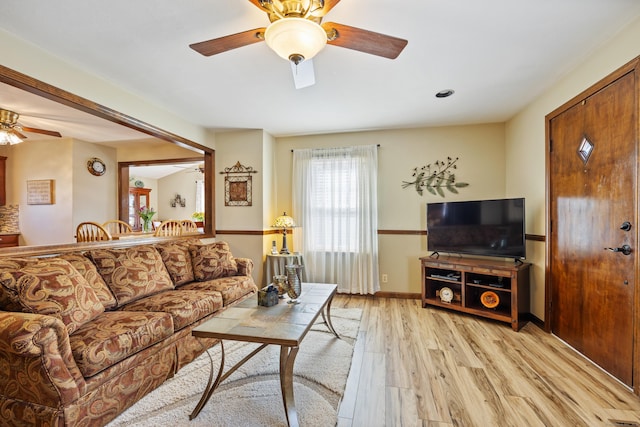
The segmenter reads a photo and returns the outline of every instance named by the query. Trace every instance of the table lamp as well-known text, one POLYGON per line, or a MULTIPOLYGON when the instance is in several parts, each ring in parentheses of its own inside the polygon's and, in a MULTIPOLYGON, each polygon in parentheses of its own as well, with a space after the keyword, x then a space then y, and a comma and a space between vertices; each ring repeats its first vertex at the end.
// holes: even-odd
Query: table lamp
POLYGON ((272 227, 277 228, 281 228, 283 232, 282 247, 279 254, 290 254, 290 253, 287 247, 287 243, 286 238, 287 228, 292 228, 296 226, 295 222, 292 217, 288 216, 285 211, 282 216, 278 216, 275 221, 272 227))

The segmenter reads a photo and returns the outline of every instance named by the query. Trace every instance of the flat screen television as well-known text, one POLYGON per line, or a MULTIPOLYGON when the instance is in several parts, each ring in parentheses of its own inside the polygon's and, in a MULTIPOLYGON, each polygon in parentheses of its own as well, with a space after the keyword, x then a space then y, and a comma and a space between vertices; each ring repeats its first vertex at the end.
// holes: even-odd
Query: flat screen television
POLYGON ((525 233, 525 198, 466 201, 427 203, 427 218, 428 250, 439 253, 449 253, 521 259, 526 257, 525 233))

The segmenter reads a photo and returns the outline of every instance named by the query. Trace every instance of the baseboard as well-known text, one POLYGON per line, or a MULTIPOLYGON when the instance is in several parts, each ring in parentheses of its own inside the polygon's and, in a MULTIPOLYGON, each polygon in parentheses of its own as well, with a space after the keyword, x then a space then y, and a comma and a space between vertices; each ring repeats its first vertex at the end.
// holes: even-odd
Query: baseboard
POLYGON ((368 298, 383 298, 406 299, 417 299, 417 300, 421 299, 421 294, 417 293, 388 292, 380 291, 373 294, 354 294, 344 293, 338 292, 339 295, 350 296, 354 296, 368 298))
POLYGON ((409 299, 421 299, 421 294, 419 293, 409 293, 395 292, 391 292, 379 291, 374 294, 375 297, 380 298, 386 298, 409 299))
POLYGON ((534 315, 530 313, 527 313, 524 317, 526 321, 527 320, 534 324, 538 327, 543 330, 547 330, 545 328, 545 322, 534 315))

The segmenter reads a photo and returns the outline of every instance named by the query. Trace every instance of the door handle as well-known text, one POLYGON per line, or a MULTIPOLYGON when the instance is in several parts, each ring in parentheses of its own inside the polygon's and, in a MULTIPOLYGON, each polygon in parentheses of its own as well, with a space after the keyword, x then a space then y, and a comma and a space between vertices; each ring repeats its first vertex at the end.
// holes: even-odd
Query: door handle
POLYGON ((616 252, 620 252, 624 255, 630 255, 632 251, 631 247, 630 246, 625 244, 620 247, 612 248, 611 247, 605 248, 604 249, 609 251, 616 252))

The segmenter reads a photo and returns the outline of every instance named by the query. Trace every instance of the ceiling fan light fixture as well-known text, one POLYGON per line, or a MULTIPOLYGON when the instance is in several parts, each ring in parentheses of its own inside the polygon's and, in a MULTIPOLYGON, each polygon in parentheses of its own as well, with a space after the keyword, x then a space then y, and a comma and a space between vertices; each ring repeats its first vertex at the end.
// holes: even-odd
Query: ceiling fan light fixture
POLYGON ((303 60, 312 58, 323 49, 327 42, 327 35, 324 29, 318 24, 312 21, 301 18, 284 18, 271 23, 267 28, 265 32, 265 41, 269 47, 281 57, 297 64, 303 60))
POLYGON ((5 129, 1 129, 3 130, 0 130, 0 145, 12 145, 17 144, 23 142, 23 140, 14 133, 5 129))
POLYGON ((16 124, 19 118, 19 114, 15 112, 8 110, 4 109, 0 109, 0 123, 3 125, 7 126, 11 126, 16 124))

